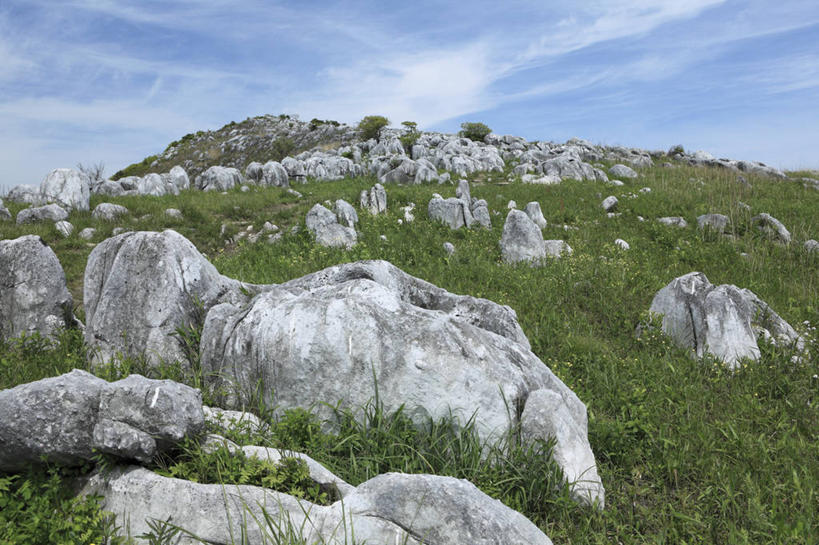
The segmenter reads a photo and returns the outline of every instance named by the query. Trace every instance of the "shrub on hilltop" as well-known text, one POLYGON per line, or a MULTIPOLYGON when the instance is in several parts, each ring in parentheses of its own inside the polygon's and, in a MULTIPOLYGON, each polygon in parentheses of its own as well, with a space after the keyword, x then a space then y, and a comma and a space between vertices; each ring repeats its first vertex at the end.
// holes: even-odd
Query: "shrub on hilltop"
POLYGON ((386 117, 377 115, 369 115, 371 116, 366 116, 358 123, 358 128, 362 140, 368 140, 373 138, 377 139, 381 129, 389 125, 389 121, 386 117))

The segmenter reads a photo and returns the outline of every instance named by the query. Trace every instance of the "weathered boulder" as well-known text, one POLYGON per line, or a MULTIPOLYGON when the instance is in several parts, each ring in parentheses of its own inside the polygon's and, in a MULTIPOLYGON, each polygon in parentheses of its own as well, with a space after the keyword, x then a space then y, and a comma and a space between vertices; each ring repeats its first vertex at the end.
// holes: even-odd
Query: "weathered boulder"
POLYGON ((175 335, 177 327, 194 325, 203 319, 203 313, 217 302, 246 300, 245 292, 261 289, 222 276, 208 260, 184 237, 172 230, 160 232, 130 232, 107 239, 94 248, 89 256, 84 279, 84 302, 86 317, 85 339, 93 362, 107 362, 118 354, 134 357, 145 357, 150 365, 157 365, 161 360, 186 362, 186 353, 175 335))
POLYGON ((623 250, 629 250, 630 246, 628 242, 622 239, 618 238, 614 241, 615 246, 623 250))
POLYGON ((73 327, 79 324, 73 316, 73 300, 66 286, 65 274, 57 257, 39 236, 29 235, 9 240, 0 240, 0 338, 7 339, 26 334, 40 333, 45 336, 52 336, 60 327, 73 327))
POLYGON ((609 174, 614 177, 617 178, 634 179, 638 177, 638 173, 631 168, 625 165, 621 164, 616 164, 609 169, 609 174))
MULTIPOLYGON (((405 414, 419 424, 453 415, 462 422, 474 417, 476 431, 484 440, 498 440, 515 425, 516 416, 507 410, 509 406, 524 407, 530 391, 543 388, 560 395, 573 421, 554 425, 584 430, 585 406, 531 351, 512 310, 485 300, 453 295, 408 275, 386 262, 362 262, 333 267, 275 287, 257 297, 246 307, 229 304, 214 306, 208 314, 202 334, 201 361, 207 376, 218 377, 217 388, 234 389, 226 402, 241 405, 260 383, 271 404, 281 410, 293 407, 319 406, 319 414, 330 419, 334 413, 320 402, 349 407, 360 417, 363 406, 375 398, 377 388, 379 401, 389 413, 403 406, 405 414)), ((583 501, 602 500, 603 491, 598 481, 597 493, 583 501)), ((573 466, 567 474, 581 474, 591 468, 573 466)))
POLYGON ((602 208, 607 212, 613 212, 617 207, 619 200, 614 196, 609 196, 603 200, 601 204, 602 208))
POLYGON ((547 222, 543 215, 539 202, 534 201, 527 203, 524 211, 529 218, 541 229, 545 228, 547 226, 547 222))
POLYGON ((161 175, 165 185, 169 188, 169 192, 178 195, 180 191, 187 190, 190 188, 190 182, 188 174, 183 167, 176 165, 167 173, 161 175))
POLYGON ((354 228, 359 219, 357 213, 351 204, 341 199, 337 199, 334 204, 334 212, 340 224, 347 227, 354 228))
POLYGON ((81 230, 78 235, 82 239, 86 240, 90 240, 97 234, 97 229, 90 227, 88 227, 81 230))
POLYGON ((751 218, 751 224, 770 239, 783 244, 789 244, 791 240, 791 234, 779 220, 766 213, 763 213, 751 218))
POLYGON ((336 214, 320 204, 315 204, 308 213, 305 220, 307 228, 315 237, 318 244, 327 247, 343 248, 350 249, 357 243, 357 235, 355 229, 339 224, 336 214))
POLYGON ((54 224, 55 228, 64 238, 68 238, 73 233, 74 229, 74 225, 69 222, 65 220, 61 220, 54 224))
POLYGON ((469 203, 459 198, 449 198, 445 199, 435 194, 428 204, 428 214, 430 218, 444 223, 452 229, 458 229, 465 226, 470 227, 475 222, 470 209, 469 203))
POLYGON ((488 229, 491 229, 491 217, 489 213, 488 204, 484 199, 477 199, 473 197, 470 207, 472 217, 476 223, 488 229))
POLYGON ((24 204, 39 205, 43 205, 43 199, 41 194, 39 188, 31 185, 16 185, 7 193, 6 198, 10 201, 24 204))
POLYGON ((100 220, 112 222, 117 220, 120 217, 129 214, 129 210, 123 206, 110 203, 101 203, 97 205, 92 213, 93 217, 100 220))
POLYGON ((40 185, 40 193, 45 203, 55 203, 67 210, 76 210, 85 211, 89 210, 90 192, 91 182, 87 175, 74 169, 60 168, 50 172, 40 185))
POLYGON ((546 251, 543 237, 540 228, 525 212, 512 208, 507 215, 500 242, 500 246, 503 260, 507 263, 516 263, 525 261, 536 263, 546 256, 546 251))
POLYGON ((269 161, 264 164, 259 166, 256 182, 262 186, 289 187, 289 178, 287 170, 283 167, 281 163, 274 161, 269 161))
POLYGON ((213 166, 195 178, 195 184, 196 188, 204 191, 227 191, 242 183, 242 177, 239 171, 233 167, 213 166))
POLYGON ((146 469, 132 466, 116 468, 108 473, 96 473, 87 479, 81 493, 102 496, 102 509, 118 514, 121 528, 128 528, 132 536, 150 532, 148 523, 153 520, 170 520, 207 543, 222 545, 232 544, 239 533, 247 543, 284 542, 295 538, 298 542, 337 545, 356 543, 419 545, 423 544, 450 545, 470 544, 479 545, 551 545, 551 541, 531 521, 483 493, 468 481, 431 475, 382 474, 361 484, 344 498, 328 506, 322 506, 282 493, 247 485, 200 484, 161 476, 146 469))
POLYGON ((819 241, 814 240, 810 239, 805 241, 803 245, 806 251, 810 253, 819 253, 819 241))
POLYGON ((106 180, 92 187, 92 193, 115 197, 122 196, 126 190, 122 186, 120 181, 106 180))
POLYGON ((150 380, 138 375, 132 375, 120 381, 109 383, 84 371, 76 369, 69 373, 0 391, 0 410, 6 417, 0 420, 0 439, 4 447, 0 452, 0 471, 19 471, 29 464, 38 464, 43 461, 72 466, 91 460, 97 450, 128 459, 135 459, 147 462, 155 455, 179 443, 183 438, 196 436, 202 432, 204 425, 200 392, 185 385, 166 380, 150 380))
POLYGON ((559 240, 544 240, 544 246, 545 252, 548 257, 560 258, 564 255, 570 255, 573 253, 573 249, 565 241, 557 239, 559 240))
POLYGON ((699 358, 708 353, 723 361, 731 369, 736 368, 744 357, 756 361, 760 356, 758 338, 763 337, 777 344, 794 345, 801 351, 805 343, 794 329, 751 291, 731 285, 713 286, 703 273, 692 272, 675 279, 656 294, 649 309, 651 313, 662 315, 662 329, 681 347, 691 349, 693 355, 699 358))
POLYGON ((726 233, 730 228, 731 221, 727 215, 712 213, 699 216, 697 219, 698 228, 702 230, 711 230, 720 233, 726 233))
POLYGON ((681 217, 662 217, 657 219, 658 222, 668 226, 672 226, 677 227, 684 228, 688 225, 685 219, 681 217))
POLYGON ((360 206, 365 209, 368 210, 371 215, 375 215, 386 212, 387 208, 387 196, 384 187, 380 184, 376 184, 369 191, 363 190, 360 195, 360 206))
POLYGON ((47 221, 57 222, 68 219, 68 212, 57 204, 50 204, 44 206, 34 207, 21 210, 17 215, 16 222, 19 225, 23 224, 47 221))
POLYGON ((178 189, 174 186, 168 187, 160 174, 154 173, 150 173, 138 180, 136 190, 139 195, 146 196, 162 196, 169 193, 173 194, 174 190, 178 195, 178 189))

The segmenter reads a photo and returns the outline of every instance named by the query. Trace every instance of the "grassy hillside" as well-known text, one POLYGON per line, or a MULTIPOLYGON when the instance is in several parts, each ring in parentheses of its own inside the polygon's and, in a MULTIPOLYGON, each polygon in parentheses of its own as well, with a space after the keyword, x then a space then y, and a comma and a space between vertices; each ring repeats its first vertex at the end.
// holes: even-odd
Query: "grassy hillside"
MULTIPOLYGON (((92 198, 92 207, 103 200, 128 206, 132 217, 118 224, 134 230, 175 229, 188 238, 227 276, 255 283, 278 283, 335 264, 363 259, 386 259, 409 273, 456 293, 484 297, 514 308, 536 354, 589 406, 589 436, 606 490, 606 509, 598 514, 571 503, 540 452, 507 445, 483 461, 469 434, 455 437, 446 425, 415 431, 401 418, 381 414, 373 407, 369 426, 343 425, 336 436, 323 435, 308 414, 292 413, 264 436, 234 438, 304 450, 354 485, 384 470, 434 472, 464 477, 535 521, 555 543, 817 543, 819 537, 819 347, 814 326, 819 323, 819 255, 806 252, 801 241, 819 238, 819 192, 793 180, 778 181, 746 176, 752 187, 738 183, 732 171, 683 167, 643 169, 641 178, 622 187, 568 181, 551 187, 506 182, 505 175, 482 175, 472 185, 472 196, 488 200, 494 228, 453 231, 427 219, 426 204, 434 192, 453 197, 455 186, 387 186, 388 214, 375 217, 360 211, 359 244, 349 251, 318 247, 305 229, 290 233, 314 203, 343 198, 356 205, 359 192, 376 182, 366 178, 298 185, 302 199, 276 188, 222 194, 185 192, 178 197, 92 198), (730 374, 716 361, 695 362, 656 331, 637 339, 634 328, 645 319, 654 294, 678 275, 702 270, 713 284, 730 283, 752 290, 809 339, 813 351, 799 363, 792 363, 790 354, 765 345, 762 359, 730 374), (509 199, 521 207, 536 199, 549 223, 543 237, 567 240, 575 253, 540 268, 503 265, 498 245, 509 199), (766 240, 748 226, 752 214, 767 212, 785 223, 796 241, 786 248, 766 240), (233 242, 234 235, 251 225, 257 231, 266 220, 278 225, 285 234, 277 244, 233 242), (729 215, 734 225, 731 237, 696 230, 696 216, 712 212, 729 215), (608 218, 599 203, 608 195, 618 196, 620 216, 608 218), (690 227, 682 229, 660 225, 656 217, 684 216, 690 227), (415 222, 399 224, 401 206, 416 202, 415 222), (170 220, 160 213, 169 206, 182 210, 183 220, 170 220), (625 252, 613 244, 616 237, 626 240, 632 248, 625 252), (457 247, 449 258, 441 246, 447 240, 457 247)), ((34 340, 0 344, 0 389, 85 366, 81 338, 69 332, 55 348, 34 340)), ((90 244, 73 236, 64 240, 52 226, 0 225, 4 239, 35 232, 44 238, 60 257, 81 316, 82 273, 93 244, 109 236, 114 226, 75 211, 70 219, 78 230, 92 225, 100 231, 90 244)), ((0 476, 0 505, 26 506, 41 514, 53 508, 83 510, 58 497, 65 474, 36 472, 26 476, 0 476), (36 503, 21 492, 23 480, 53 501, 36 503)), ((0 508, 0 544, 26 542, 10 520, 0 508)), ((142 369, 137 362, 128 361, 94 371, 109 379, 142 369)), ((200 378, 174 365, 151 372, 196 384, 200 378)), ((105 533, 99 521, 94 531, 83 543, 99 543, 105 533)))

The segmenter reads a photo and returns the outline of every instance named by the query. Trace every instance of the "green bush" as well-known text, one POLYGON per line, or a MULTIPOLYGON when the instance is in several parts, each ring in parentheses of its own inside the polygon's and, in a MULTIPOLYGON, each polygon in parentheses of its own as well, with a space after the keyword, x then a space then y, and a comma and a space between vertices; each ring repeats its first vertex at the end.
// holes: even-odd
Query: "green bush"
POLYGON ((681 155, 685 153, 684 147, 682 145, 678 144, 673 146, 668 150, 667 155, 672 156, 679 154, 681 155))
POLYGON ((476 122, 465 122, 460 125, 462 129, 459 133, 459 135, 474 141, 478 141, 482 142, 487 135, 491 133, 491 128, 482 123, 476 122))
POLYGON ((272 160, 279 161, 291 154, 296 148, 295 142, 290 137, 280 137, 272 142, 271 147, 271 156, 272 160))
POLYGON ((411 132, 401 136, 399 139, 405 151, 408 155, 411 154, 412 147, 420 137, 420 132, 411 132))
POLYGON ((362 140, 368 140, 373 138, 377 139, 381 129, 389 125, 389 121, 385 116, 372 115, 370 116, 366 116, 359 122, 358 127, 362 140))

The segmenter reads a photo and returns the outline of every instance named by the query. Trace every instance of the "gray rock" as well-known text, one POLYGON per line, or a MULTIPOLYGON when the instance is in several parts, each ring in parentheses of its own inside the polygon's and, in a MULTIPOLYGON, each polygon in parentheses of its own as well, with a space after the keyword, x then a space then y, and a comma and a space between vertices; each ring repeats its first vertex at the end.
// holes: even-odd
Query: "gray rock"
POLYGON ((190 189, 190 181, 187 173, 181 166, 176 165, 166 174, 161 175, 166 186, 176 188, 176 191, 170 191, 174 194, 178 194, 181 191, 190 189))
POLYGON ((240 173, 237 169, 220 166, 212 166, 203 173, 196 177, 195 182, 196 188, 205 191, 227 191, 242 183, 242 178, 240 173))
POLYGON ((269 161, 261 166, 261 176, 258 182, 261 186, 288 187, 289 185, 289 178, 287 170, 279 163, 275 161, 269 161))
POLYGON ((254 432, 264 432, 269 427, 252 413, 242 411, 238 411, 213 407, 203 406, 204 421, 209 424, 214 424, 226 430, 244 430, 254 432))
POLYGON ((367 481, 330 506, 321 506, 280 493, 253 486, 237 485, 202 484, 159 476, 149 470, 132 466, 113 469, 110 473, 96 473, 86 480, 81 494, 102 496, 102 508, 120 515, 122 534, 127 527, 131 535, 150 532, 149 521, 169 519, 177 522, 187 531, 208 543, 233 544, 242 520, 242 538, 246 543, 287 542, 294 539, 299 542, 338 545, 357 543, 418 545, 422 543, 487 545, 502 543, 512 545, 551 545, 551 541, 526 518, 487 496, 466 480, 427 475, 384 474, 367 481))
POLYGON ((117 197, 123 195, 126 190, 124 189, 119 181, 107 180, 92 187, 92 193, 104 195, 112 197, 117 197))
POLYGON ((97 231, 95 228, 89 227, 81 230, 78 235, 82 239, 87 240, 91 240, 96 235, 97 231))
POLYGON ((303 162, 297 160, 291 157, 285 157, 281 162, 287 173, 289 179, 293 179, 300 182, 304 182, 306 179, 306 171, 303 162))
POLYGON ((662 217, 657 219, 658 222, 668 226, 672 226, 677 227, 684 228, 688 225, 685 219, 681 217, 662 217))
POLYGON ((476 200, 473 198, 471 213, 473 218, 476 223, 488 229, 491 229, 491 217, 489 213, 488 205, 485 200, 476 200))
POLYGON ((0 221, 8 221, 12 219, 11 213, 10 212, 4 205, 2 199, 0 199, 0 221))
POLYGON ((804 248, 810 253, 819 253, 819 241, 818 241, 811 239, 804 242, 804 248))
POLYGON ((0 420, 0 436, 3 446, 0 450, 0 471, 15 472, 21 471, 29 464, 38 464, 43 456, 48 462, 66 465, 79 465, 93 457, 93 427, 98 415, 99 395, 106 382, 84 371, 76 370, 60 376, 41 380, 0 391, 0 414, 4 415, 0 420))
POLYGON ((162 196, 169 193, 168 188, 165 183, 160 174, 150 173, 145 176, 138 181, 136 190, 139 195, 146 196, 162 196))
POLYGON ((74 169, 60 168, 50 172, 40 185, 40 193, 44 201, 50 203, 55 203, 67 210, 76 210, 85 211, 89 210, 90 190, 91 180, 83 173, 74 169))
POLYGON ((618 238, 619 239, 615 239, 614 244, 618 247, 623 250, 629 250, 630 246, 625 240, 618 238))
POLYGON ((306 224, 307 228, 316 238, 316 242, 321 245, 327 247, 344 248, 349 249, 355 245, 357 241, 357 234, 353 228, 344 226, 338 223, 338 219, 334 213, 320 204, 315 204, 308 213, 306 217, 306 224))
POLYGON ((506 263, 531 262, 535 264, 547 255, 543 237, 539 227, 529 217, 525 212, 511 208, 506 218, 500 243, 502 258, 506 263))
POLYGON ((779 220, 766 213, 763 213, 751 218, 751 224, 755 226, 758 230, 766 235, 770 239, 783 244, 789 244, 791 241, 791 234, 779 220))
POLYGON ((103 221, 107 221, 111 222, 115 221, 120 217, 129 214, 129 210, 123 206, 110 203, 101 203, 97 205, 92 213, 92 217, 103 221))
POLYGON ((358 216, 352 205, 342 199, 337 199, 334 204, 334 211, 339 223, 344 226, 354 228, 358 221, 358 216))
POLYGON ((90 357, 93 362, 105 363, 120 354, 131 357, 145 357, 149 365, 158 365, 160 360, 186 362, 186 354, 176 334, 177 327, 195 325, 210 307, 221 301, 244 301, 243 291, 255 292, 261 288, 223 277, 189 241, 174 231, 167 230, 162 232, 129 232, 103 241, 90 254, 84 277, 84 302, 86 317, 85 340, 90 349, 90 357))
POLYGON ((573 249, 563 240, 544 240, 544 247, 547 257, 559 258, 564 255, 570 255, 573 253, 573 249))
POLYGON ((757 360, 761 355, 756 341, 760 336, 785 345, 795 345, 801 350, 805 343, 787 322, 783 320, 765 303, 749 290, 730 285, 713 286, 703 273, 693 272, 675 279, 656 294, 649 309, 651 313, 662 315, 662 329, 680 347, 691 349, 693 355, 699 358, 708 353, 723 361, 730 369, 735 369, 743 358, 757 360))
POLYGON ((181 211, 177 209, 173 208, 169 208, 164 211, 164 214, 166 217, 178 220, 182 220, 184 217, 181 211))
POLYGON ((49 221, 56 222, 68 219, 68 212, 57 204, 50 204, 44 206, 28 208, 20 211, 17 216, 16 223, 19 225, 38 222, 49 221))
POLYGON ((469 227, 475 222, 468 203, 461 199, 457 198, 452 198, 444 199, 439 197, 433 197, 428 204, 428 216, 434 220, 440 221, 446 224, 452 229, 458 229, 465 226, 469 227))
POLYGON ((18 203, 25 204, 29 204, 37 206, 44 204, 43 198, 38 187, 27 185, 17 185, 10 190, 6 196, 7 200, 18 203))
POLYGON ((74 230, 74 225, 67 221, 63 220, 57 222, 54 224, 56 229, 64 238, 68 238, 72 234, 74 230))
POLYGON ((615 178, 619 178, 634 179, 638 177, 638 173, 631 168, 625 165, 621 164, 616 164, 609 169, 609 174, 615 178))
POLYGON ((465 201, 465 202, 470 203, 471 199, 469 183, 467 180, 462 179, 458 181, 458 185, 456 189, 456 197, 465 201))
POLYGON ((699 216, 697 219, 698 228, 704 230, 712 230, 718 233, 724 233, 729 231, 731 222, 729 217, 721 214, 716 214, 712 213, 699 216))
POLYGON ((618 203, 618 199, 614 196, 610 196, 603 200, 601 205, 606 212, 613 212, 617 207, 618 203))
POLYGON ((28 235, 12 240, 0 240, 0 338, 5 339, 17 337, 23 334, 31 335, 35 332, 47 337, 52 336, 60 327, 74 327, 78 324, 73 315, 73 300, 66 286, 65 274, 56 255, 39 236, 28 235))
POLYGON ((443 248, 447 255, 449 256, 453 255, 455 251, 455 247, 452 243, 448 242, 444 242, 443 244, 443 248))
MULTIPOLYGON (((318 406, 319 415, 330 419, 334 413, 321 402, 349 407, 357 417, 363 417, 362 407, 374 398, 377 383, 379 400, 389 413, 403 406, 404 413, 420 425, 451 415, 464 422, 474 417, 476 431, 483 440, 499 440, 516 422, 508 407, 524 407, 529 392, 543 388, 557 393, 567 406, 565 412, 578 422, 553 425, 580 426, 585 416, 585 406, 531 351, 512 310, 485 300, 453 295, 406 274, 385 262, 362 262, 333 267, 278 286, 254 299, 249 307, 226 304, 211 308, 202 333, 201 360, 207 377, 220 377, 214 386, 232 391, 225 401, 234 406, 242 405, 260 384, 269 397, 267 401, 279 411, 294 407, 318 406)), ((582 474, 590 468, 572 466, 567 474, 582 474)), ((602 486, 597 495, 584 501, 602 500, 602 486)))
POLYGON ((547 226, 547 222, 543 215, 539 202, 528 202, 524 210, 524 211, 529 218, 541 229, 545 228, 547 226))
POLYGON ((360 197, 360 203, 361 207, 369 211, 371 215, 375 215, 386 212, 387 208, 387 196, 384 187, 380 184, 376 184, 368 193, 366 190, 362 190, 360 197))

